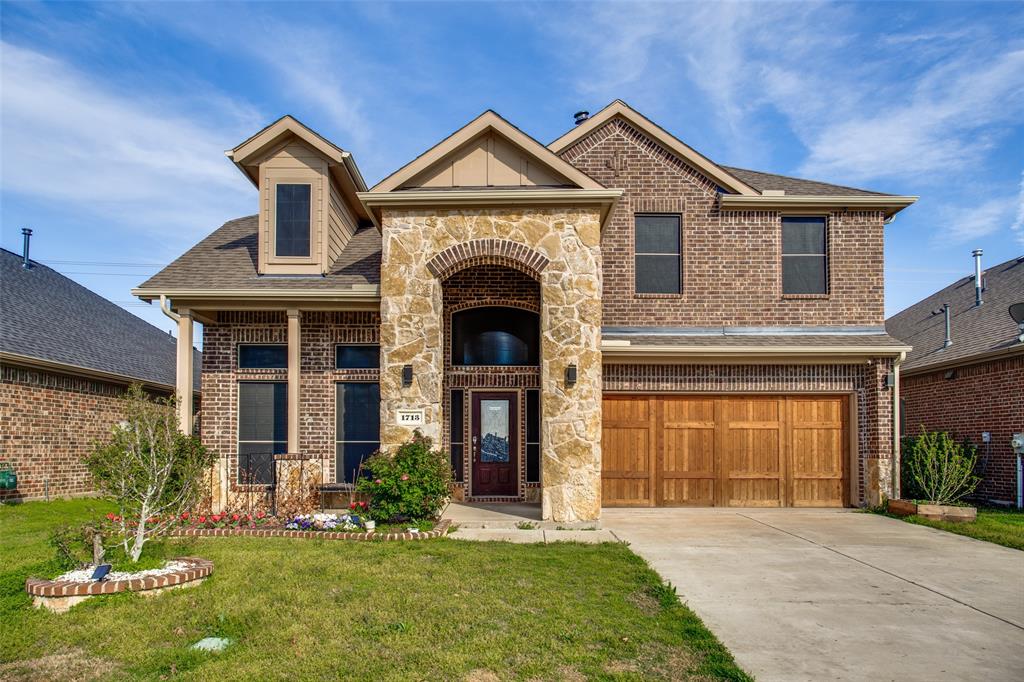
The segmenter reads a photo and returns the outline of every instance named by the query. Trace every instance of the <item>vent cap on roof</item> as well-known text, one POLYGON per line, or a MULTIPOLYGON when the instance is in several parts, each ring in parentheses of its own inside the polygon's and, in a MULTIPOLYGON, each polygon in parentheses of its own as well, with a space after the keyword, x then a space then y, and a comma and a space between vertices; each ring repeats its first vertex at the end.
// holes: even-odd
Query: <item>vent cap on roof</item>
POLYGON ((579 125, 583 123, 589 119, 589 111, 582 110, 575 113, 574 116, 575 125, 579 125))

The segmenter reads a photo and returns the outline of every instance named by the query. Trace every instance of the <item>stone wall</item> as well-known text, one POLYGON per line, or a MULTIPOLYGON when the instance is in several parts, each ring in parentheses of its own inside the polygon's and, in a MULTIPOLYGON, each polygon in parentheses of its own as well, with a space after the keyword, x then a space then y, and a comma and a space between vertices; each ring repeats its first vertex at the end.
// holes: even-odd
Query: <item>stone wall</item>
POLYGON ((884 386, 885 376, 892 370, 892 360, 879 359, 868 365, 785 365, 605 364, 603 382, 604 390, 617 392, 738 393, 850 393, 856 396, 857 413, 858 471, 853 473, 857 476, 858 499, 852 501, 870 504, 878 504, 883 496, 892 496, 892 458, 894 450, 892 411, 893 393, 884 386))
POLYGON ((13 491, 0 491, 0 499, 41 499, 48 493, 51 497, 84 495, 93 492, 92 483, 82 460, 92 449, 95 441, 107 438, 112 427, 123 419, 120 401, 127 387, 123 385, 73 375, 5 365, 0 371, 0 459, 14 466, 18 479, 18 488, 13 491))
POLYGON ((1024 357, 1018 357, 955 368, 951 378, 946 378, 947 369, 901 377, 901 396, 904 406, 902 421, 905 426, 905 435, 917 435, 923 427, 931 431, 947 431, 957 439, 965 439, 978 446, 979 461, 977 471, 983 478, 977 496, 985 500, 1016 501, 1016 463, 1010 442, 1013 433, 1024 433, 1024 357), (987 431, 992 435, 989 445, 983 444, 981 433, 987 431))
POLYGON ((606 186, 625 190, 601 237, 604 262, 603 317, 605 326, 732 326, 877 325, 884 324, 883 215, 877 211, 837 211, 828 215, 829 295, 783 296, 781 285, 781 217, 776 211, 719 212, 716 184, 625 121, 616 118, 562 152, 561 157, 606 186), (682 294, 636 294, 634 283, 634 214, 639 212, 678 213, 682 219, 682 294))
POLYGON ((410 437, 411 429, 395 424, 398 409, 423 409, 427 419, 422 431, 440 442, 443 422, 444 330, 442 289, 436 257, 451 248, 445 257, 447 275, 458 270, 459 251, 466 253, 465 265, 478 265, 481 253, 491 252, 485 263, 517 268, 539 279, 541 287, 541 347, 543 516, 558 521, 594 520, 600 515, 600 424, 601 362, 600 357, 601 287, 600 219, 597 209, 536 208, 527 210, 495 209, 425 211, 385 210, 383 214, 381 306, 381 430, 383 447, 394 447, 410 437), (565 368, 572 363, 578 366, 578 383, 570 388, 565 385, 565 368), (413 386, 402 387, 401 377, 403 365, 413 366, 413 386))

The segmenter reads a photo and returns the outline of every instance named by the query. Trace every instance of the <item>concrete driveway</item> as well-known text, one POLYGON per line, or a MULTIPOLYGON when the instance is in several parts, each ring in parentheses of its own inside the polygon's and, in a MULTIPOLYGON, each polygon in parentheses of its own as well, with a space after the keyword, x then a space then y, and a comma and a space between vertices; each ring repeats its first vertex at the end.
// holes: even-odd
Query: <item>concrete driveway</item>
POLYGON ((759 680, 1024 680, 1024 552, 876 515, 844 510, 754 510, 604 509, 602 523, 650 562, 733 653, 740 665, 759 680))

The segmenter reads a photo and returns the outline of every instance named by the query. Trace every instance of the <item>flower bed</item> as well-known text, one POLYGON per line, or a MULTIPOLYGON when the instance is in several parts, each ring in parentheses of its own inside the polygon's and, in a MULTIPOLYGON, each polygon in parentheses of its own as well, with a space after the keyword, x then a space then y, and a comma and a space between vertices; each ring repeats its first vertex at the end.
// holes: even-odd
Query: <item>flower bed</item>
POLYGON ((198 585, 213 572, 213 563, 209 560, 193 557, 185 557, 169 562, 164 568, 141 571, 136 574, 109 574, 115 578, 96 582, 79 574, 87 571, 73 571, 54 580, 32 578, 26 579, 25 589, 33 598, 34 605, 59 613, 65 612, 75 605, 90 597, 127 591, 138 592, 146 596, 153 596, 165 590, 198 585))

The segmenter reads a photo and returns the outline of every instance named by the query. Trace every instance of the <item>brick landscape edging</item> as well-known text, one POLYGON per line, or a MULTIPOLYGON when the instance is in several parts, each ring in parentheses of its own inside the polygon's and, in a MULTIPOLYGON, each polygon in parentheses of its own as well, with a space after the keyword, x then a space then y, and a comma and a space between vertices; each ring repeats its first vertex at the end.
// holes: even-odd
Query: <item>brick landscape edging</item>
POLYGON ((196 557, 183 557, 175 560, 192 564, 189 568, 179 570, 172 573, 128 580, 117 580, 85 582, 59 581, 28 577, 25 587, 26 591, 34 597, 82 597, 116 593, 126 591, 145 591, 176 586, 205 578, 213 572, 214 565, 212 561, 196 557))
POLYGON ((448 530, 451 520, 444 519, 437 524, 433 530, 416 533, 407 532, 397 533, 386 533, 368 532, 300 530, 273 528, 183 528, 172 533, 173 536, 182 537, 264 537, 339 540, 374 541, 425 540, 444 536, 448 530))

